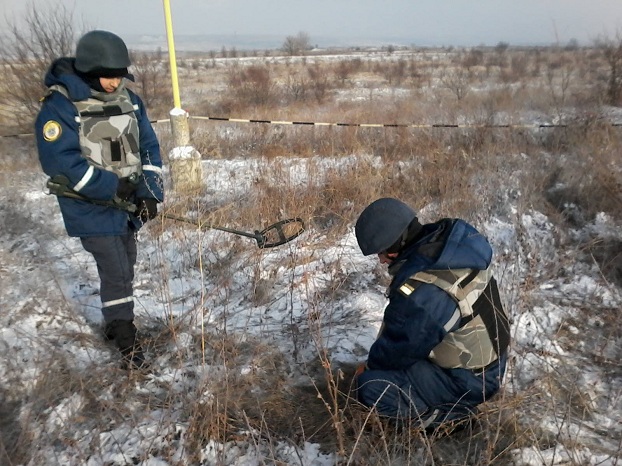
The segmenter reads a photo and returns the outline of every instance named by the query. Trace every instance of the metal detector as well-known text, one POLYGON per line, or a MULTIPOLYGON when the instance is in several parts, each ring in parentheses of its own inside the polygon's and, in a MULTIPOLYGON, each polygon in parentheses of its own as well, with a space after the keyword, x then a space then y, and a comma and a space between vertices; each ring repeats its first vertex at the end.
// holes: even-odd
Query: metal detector
MULTIPOLYGON (((279 221, 267 227, 261 231, 257 230, 253 233, 246 232, 221 226, 206 223, 167 213, 160 213, 162 217, 169 219, 194 225, 202 229, 213 229, 237 235, 255 239, 259 248, 263 249, 276 247, 291 241, 297 237, 306 229, 303 220, 297 217, 279 221)), ((61 175, 52 178, 47 181, 46 186, 49 192, 46 194, 53 194, 60 197, 66 197, 84 201, 94 204, 111 207, 131 213, 135 213, 137 208, 135 204, 117 198, 107 201, 92 199, 74 191, 68 187, 69 181, 66 177, 61 175)))
POLYGON ((162 217, 169 219, 186 223, 192 224, 200 228, 214 229, 246 237, 255 239, 259 248, 272 248, 286 243, 294 239, 302 233, 305 229, 304 223, 302 219, 298 217, 279 221, 271 225, 260 231, 257 230, 253 233, 245 232, 225 227, 208 224, 182 217, 166 213, 161 213, 162 217))

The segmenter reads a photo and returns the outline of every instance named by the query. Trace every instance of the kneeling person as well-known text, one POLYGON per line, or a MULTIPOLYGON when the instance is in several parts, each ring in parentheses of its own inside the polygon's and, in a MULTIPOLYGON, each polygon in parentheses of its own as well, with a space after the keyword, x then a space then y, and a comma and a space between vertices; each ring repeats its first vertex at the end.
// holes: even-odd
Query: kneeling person
POLYGON ((391 417, 416 419, 422 428, 433 429, 450 421, 456 422, 469 417, 477 406, 498 392, 505 369, 510 338, 508 318, 501 304, 497 284, 491 272, 492 249, 487 240, 472 226, 460 219, 445 219, 425 225, 420 224, 413 209, 395 198, 381 198, 366 207, 358 219, 354 230, 363 255, 377 254, 381 263, 387 264, 392 281, 387 291, 389 302, 384 312, 382 327, 378 337, 370 349, 365 370, 357 376, 357 398, 365 405, 375 407, 380 414, 391 417))

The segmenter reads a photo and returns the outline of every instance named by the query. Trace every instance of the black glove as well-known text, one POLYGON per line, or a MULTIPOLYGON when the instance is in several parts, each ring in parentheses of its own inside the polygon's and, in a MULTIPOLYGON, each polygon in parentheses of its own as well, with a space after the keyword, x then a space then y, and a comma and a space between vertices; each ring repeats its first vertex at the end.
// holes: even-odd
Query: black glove
POLYGON ((137 188, 135 184, 131 182, 128 178, 120 178, 119 181, 116 193, 116 196, 122 200, 126 201, 133 195, 137 188))
POLYGON ((144 224, 149 220, 154 219, 157 215, 157 200, 153 198, 139 198, 137 201, 137 209, 136 214, 140 219, 144 224))

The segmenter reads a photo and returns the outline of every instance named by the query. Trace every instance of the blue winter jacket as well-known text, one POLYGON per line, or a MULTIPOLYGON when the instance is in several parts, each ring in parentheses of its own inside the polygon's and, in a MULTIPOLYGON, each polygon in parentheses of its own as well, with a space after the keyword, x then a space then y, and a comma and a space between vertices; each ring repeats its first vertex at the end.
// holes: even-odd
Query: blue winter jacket
MULTIPOLYGON (((384 312, 383 326, 379 336, 370 349, 367 364, 368 369, 358 379, 359 398, 364 404, 377 406, 380 413, 392 416, 412 416, 414 410, 418 416, 440 410, 440 414, 433 421, 437 423, 443 420, 462 417, 474 407, 497 392, 505 366, 506 355, 482 372, 465 369, 445 369, 431 362, 428 357, 433 348, 441 342, 447 333, 443 326, 451 319, 457 304, 445 291, 433 284, 422 284, 408 297, 396 290, 410 277, 419 271, 470 268, 484 270, 491 264, 492 250, 488 242, 474 227, 459 219, 445 219, 435 223, 424 225, 418 240, 402 251, 389 270, 394 276, 389 289, 389 303, 384 312)), ((455 330, 461 325, 458 321, 451 330, 455 330)))
MULTIPOLYGON (((82 155, 79 137, 79 124, 76 120, 78 113, 73 103, 59 92, 52 92, 44 99, 35 123, 35 130, 39 159, 44 172, 51 177, 64 174, 69 180, 69 186, 73 187, 83 178, 90 166, 88 162, 82 155), (46 140, 43 136, 43 129, 46 123, 54 120, 61 126, 60 136, 52 141, 46 140)), ((80 237, 121 235, 128 231, 130 221, 136 230, 143 225, 139 218, 124 211, 111 207, 97 205, 84 201, 59 196, 58 200, 67 232, 71 236, 80 237)), ((44 82, 46 86, 60 85, 66 88, 70 97, 76 101, 85 100, 91 96, 91 87, 75 73, 73 66, 74 58, 61 58, 53 62, 46 75, 44 82)), ((139 107, 136 113, 139 130, 139 144, 142 164, 158 167, 162 166, 159 143, 146 113, 142 100, 132 91, 128 90, 132 102, 139 107)), ((95 167, 95 172, 86 185, 80 189, 80 194, 96 200, 113 200, 120 180, 115 173, 95 167)), ((137 186, 136 198, 155 198, 158 202, 163 202, 163 189, 161 175, 153 171, 144 171, 137 186)))

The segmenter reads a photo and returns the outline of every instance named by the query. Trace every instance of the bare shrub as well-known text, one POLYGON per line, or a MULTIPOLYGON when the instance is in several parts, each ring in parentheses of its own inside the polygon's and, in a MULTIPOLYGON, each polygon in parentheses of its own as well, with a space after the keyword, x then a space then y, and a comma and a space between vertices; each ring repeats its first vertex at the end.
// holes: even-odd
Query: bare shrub
POLYGON ((0 82, 0 106, 9 111, 12 117, 11 124, 21 128, 30 127, 39 109, 39 101, 44 94, 45 89, 43 78, 48 67, 57 58, 72 55, 76 34, 80 32, 75 30, 73 18, 73 10, 60 3, 43 9, 30 3, 23 18, 14 18, 6 20, 4 32, 0 37, 0 58, 2 65, 2 78, 0 82))
POLYGON ((172 87, 168 84, 170 72, 168 67, 163 62, 163 53, 161 49, 157 49, 156 53, 142 52, 131 52, 132 70, 136 80, 134 84, 145 105, 149 110, 150 116, 156 118, 163 117, 172 106, 172 87))
POLYGON ((482 66, 484 63, 484 53, 482 50, 473 48, 462 58, 462 65, 468 68, 470 68, 478 66, 482 66))
POLYGON ((390 86, 394 84, 399 86, 406 75, 407 63, 403 58, 396 61, 392 60, 384 60, 377 62, 374 66, 374 72, 384 78, 390 86))
POLYGON ((522 80, 526 77, 528 70, 529 59, 527 55, 523 54, 518 55, 512 55, 510 62, 510 69, 513 76, 514 81, 518 81, 522 80))
POLYGON ((342 86, 346 83, 345 82, 350 76, 353 71, 352 62, 349 60, 340 60, 337 64, 334 69, 334 73, 336 77, 340 82, 342 86))
POLYGON ((425 72, 424 68, 417 63, 413 58, 411 58, 406 71, 407 77, 411 80, 411 84, 415 87, 421 87, 422 84, 425 78, 426 80, 425 72))
POLYGON ((570 64, 566 64, 562 62, 555 61, 550 63, 545 72, 546 80, 552 104, 556 111, 558 117, 561 121, 565 105, 568 103, 567 102, 569 94, 569 88, 572 82, 574 69, 570 64))
POLYGON ((268 104, 274 101, 275 96, 274 91, 274 84, 268 67, 257 65, 252 65, 245 69, 237 67, 230 70, 228 78, 228 84, 229 88, 232 92, 235 102, 238 107, 249 106, 260 106, 268 104))
POLYGON ((610 105, 616 106, 622 104, 622 32, 618 31, 615 38, 605 37, 601 38, 596 41, 596 46, 602 53, 607 66, 605 73, 599 76, 600 81, 605 83, 605 101, 610 105))
POLYGON ((470 89, 471 74, 468 69, 460 68, 454 68, 450 70, 442 70, 440 77, 440 81, 445 88, 452 92, 456 99, 460 101, 467 95, 470 89))
POLYGON ((309 86, 307 81, 304 76, 297 73, 292 73, 290 72, 287 76, 285 84, 285 91, 286 95, 290 101, 295 102, 303 102, 308 99, 309 93, 309 86))
POLYGON ((544 55, 541 50, 536 48, 531 50, 530 54, 532 57, 532 68, 530 73, 531 77, 537 77, 540 75, 541 69, 544 63, 545 59, 544 55))
POLYGON ((330 82, 324 68, 318 63, 317 63, 312 66, 307 67, 307 71, 310 81, 310 86, 314 96, 318 104, 323 104, 330 88, 330 82))
POLYGON ((407 63, 404 59, 400 59, 395 62, 388 62, 386 66, 383 70, 383 74, 389 85, 395 84, 396 85, 400 85, 406 74, 407 63))
POLYGON ((486 64, 487 67, 496 67, 502 69, 506 67, 509 53, 508 52, 510 48, 508 42, 499 42, 494 48, 494 53, 487 55, 486 64))

